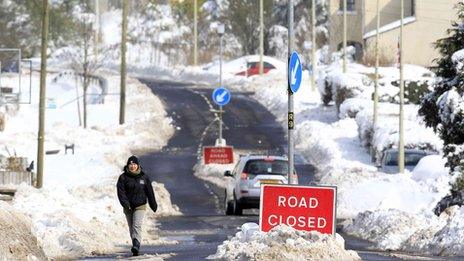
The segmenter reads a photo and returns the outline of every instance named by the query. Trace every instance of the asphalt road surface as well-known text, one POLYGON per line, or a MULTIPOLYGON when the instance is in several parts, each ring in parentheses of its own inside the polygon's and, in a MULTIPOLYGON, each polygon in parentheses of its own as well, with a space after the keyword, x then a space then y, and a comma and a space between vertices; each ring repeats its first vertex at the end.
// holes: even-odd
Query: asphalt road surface
MULTIPOLYGON (((192 168, 198 159, 199 148, 203 145, 214 145, 214 141, 217 137, 217 124, 213 123, 215 116, 210 110, 212 106, 206 101, 211 98, 212 89, 201 89, 177 84, 161 83, 144 81, 165 104, 169 116, 173 118, 175 126, 179 128, 166 147, 160 152, 148 153, 141 157, 141 163, 153 180, 164 184, 171 195, 172 202, 178 206, 184 215, 176 217, 165 217, 158 220, 158 226, 160 235, 168 239, 177 240, 179 244, 162 246, 152 246, 142 245, 141 254, 173 254, 170 260, 203 260, 208 256, 215 253, 218 245, 229 237, 234 235, 242 224, 248 222, 258 222, 257 211, 245 211, 244 216, 225 216, 223 204, 224 198, 224 190, 212 184, 196 178, 193 174, 192 168)), ((229 145, 233 145, 235 149, 246 150, 268 150, 274 153, 283 152, 286 145, 285 131, 276 121, 274 116, 261 105, 250 97, 250 93, 239 93, 233 92, 231 102, 225 106, 224 123, 225 127, 223 135, 229 145)), ((344 235, 347 248, 357 251, 364 260, 401 260, 415 257, 399 253, 370 251, 371 243, 344 235)), ((301 161, 296 161, 296 169, 299 176, 300 184, 310 184, 314 179, 314 168, 301 161)), ((111 259, 119 257, 130 258, 129 246, 127 252, 96 258, 100 259, 111 259)))

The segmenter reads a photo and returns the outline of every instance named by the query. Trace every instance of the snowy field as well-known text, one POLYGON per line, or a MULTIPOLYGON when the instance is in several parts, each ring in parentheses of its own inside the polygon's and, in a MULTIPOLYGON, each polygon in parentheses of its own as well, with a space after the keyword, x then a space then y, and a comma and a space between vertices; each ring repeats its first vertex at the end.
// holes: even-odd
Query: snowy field
MULTIPOLYGON (((0 218, 5 218, 9 215, 18 215, 18 223, 30 225, 32 234, 37 237, 39 251, 29 253, 39 253, 43 250, 47 258, 72 258, 89 255, 95 255, 125 250, 130 243, 125 218, 117 198, 115 187, 117 178, 122 172, 122 168, 133 151, 157 150, 165 145, 174 132, 161 102, 148 87, 133 79, 128 79, 126 101, 126 124, 119 126, 119 95, 107 95, 104 104, 89 104, 88 109, 88 129, 79 128, 79 124, 74 77, 64 76, 52 81, 56 75, 48 74, 47 98, 53 98, 57 108, 46 108, 46 123, 45 150, 60 150, 57 154, 45 156, 44 184, 43 189, 36 189, 24 184, 20 185, 10 208, 0 208, 0 218), (75 144, 75 154, 64 153, 64 144, 75 144)), ((1 154, 7 157, 6 147, 10 153, 28 157, 29 161, 35 160, 37 144, 39 74, 33 73, 32 104, 21 105, 18 111, 11 110, 6 113, 6 129, 0 133, 1 154)), ((181 214, 171 203, 169 194, 162 184, 154 184, 159 207, 156 214, 148 213, 145 225, 144 243, 151 244, 174 243, 166 241, 152 233, 155 228, 156 216, 181 214)), ((107 71, 102 74, 108 81, 108 93, 119 93, 119 75, 107 71)), ((5 258, 23 258, 22 249, 13 250, 5 258)), ((0 239, 0 253, 9 253, 7 250, 10 243, 3 242, 9 238, 0 239)), ((90 93, 99 93, 98 86, 90 86, 90 93)), ((2 83, 6 84, 14 79, 2 78, 2 83)))

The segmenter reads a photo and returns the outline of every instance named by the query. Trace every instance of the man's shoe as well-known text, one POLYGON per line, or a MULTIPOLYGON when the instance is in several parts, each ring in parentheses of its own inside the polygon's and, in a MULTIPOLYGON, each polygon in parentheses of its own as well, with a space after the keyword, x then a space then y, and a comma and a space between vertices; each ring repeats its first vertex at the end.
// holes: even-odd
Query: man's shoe
POLYGON ((139 249, 135 247, 133 247, 132 246, 131 251, 133 255, 134 256, 138 256, 139 254, 139 249))
POLYGON ((133 246, 131 249, 131 253, 132 251, 133 256, 138 256, 139 254, 140 242, 136 239, 135 238, 132 240, 133 246))

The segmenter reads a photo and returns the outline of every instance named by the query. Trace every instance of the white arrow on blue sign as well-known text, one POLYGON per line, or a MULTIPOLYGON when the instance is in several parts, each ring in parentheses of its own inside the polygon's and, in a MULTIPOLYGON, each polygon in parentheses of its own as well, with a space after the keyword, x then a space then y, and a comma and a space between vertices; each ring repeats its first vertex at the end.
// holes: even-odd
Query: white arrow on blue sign
POLYGON ((302 78, 302 66, 299 57, 298 53, 295 51, 293 51, 290 57, 289 64, 288 73, 288 77, 290 88, 293 93, 296 93, 300 87, 302 78))
POLYGON ((214 90, 212 96, 213 100, 217 105, 222 106, 223 106, 229 103, 231 98, 231 96, 230 91, 223 87, 219 87, 214 90))

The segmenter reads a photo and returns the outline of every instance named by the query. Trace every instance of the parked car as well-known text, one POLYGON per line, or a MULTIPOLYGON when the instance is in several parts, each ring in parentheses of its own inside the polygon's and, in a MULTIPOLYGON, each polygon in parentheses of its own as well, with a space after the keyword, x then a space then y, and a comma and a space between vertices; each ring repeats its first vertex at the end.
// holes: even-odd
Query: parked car
POLYGON ((226 188, 225 193, 225 211, 226 215, 242 215, 243 209, 255 208, 259 208, 260 203, 261 185, 264 184, 287 184, 288 165, 288 161, 287 157, 281 156, 255 155, 247 155, 240 158, 233 171, 225 171, 224 176, 232 178, 226 188))
MULTIPOLYGON (((243 71, 236 73, 236 75, 245 76, 250 76, 259 74, 259 62, 247 62, 247 69, 244 71, 243 71)), ((277 68, 271 64, 267 62, 263 62, 263 73, 266 73, 271 70, 277 68)))
MULTIPOLYGON (((380 170, 385 173, 391 174, 395 174, 399 172, 398 167, 398 149, 387 149, 383 154, 380 167, 378 166, 380 170)), ((422 158, 428 155, 437 154, 434 152, 415 149, 405 149, 404 156, 405 165, 405 169, 412 171, 414 168, 422 158)))
MULTIPOLYGON (((223 62, 222 73, 227 74, 239 75, 248 76, 252 75, 259 74, 259 63, 260 59, 259 55, 248 55, 232 60, 223 62)), ((286 63, 278 59, 268 56, 263 56, 264 74, 274 69, 281 71, 287 70, 286 63)), ((219 61, 215 61, 205 66, 204 65, 203 69, 211 73, 218 74, 220 71, 219 61)))

